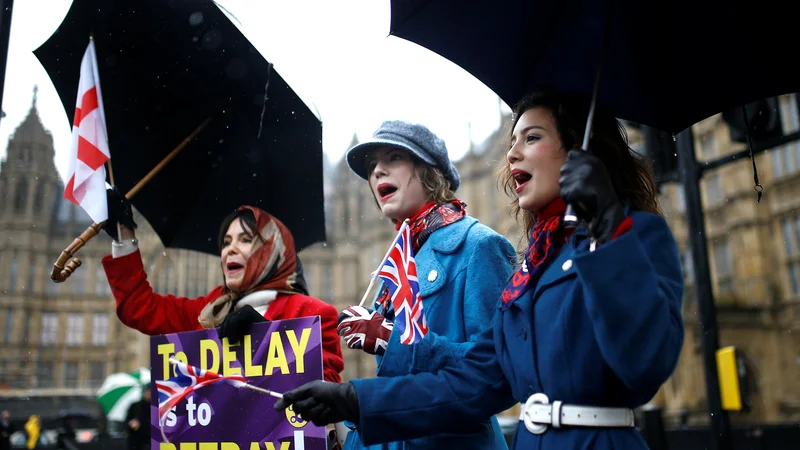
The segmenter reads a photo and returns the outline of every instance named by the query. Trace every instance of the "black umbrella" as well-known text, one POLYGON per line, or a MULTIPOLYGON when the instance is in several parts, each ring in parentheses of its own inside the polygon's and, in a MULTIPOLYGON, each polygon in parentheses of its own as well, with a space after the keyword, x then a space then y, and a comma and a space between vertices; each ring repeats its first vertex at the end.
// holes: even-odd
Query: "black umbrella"
POLYGON ((391 34, 409 40, 435 52, 464 68, 513 106, 525 93, 537 87, 548 86, 560 92, 592 94, 605 38, 606 44, 598 102, 620 118, 676 133, 716 113, 760 99, 800 90, 800 69, 788 60, 796 49, 796 16, 793 8, 774 2, 723 2, 703 0, 639 1, 625 0, 501 0, 492 2, 448 0, 391 0, 391 34))
MULTIPOLYGON (((794 9, 775 2, 725 2, 679 0, 642 2, 630 0, 505 0, 490 2, 446 0, 391 0, 391 34, 419 44, 458 64, 492 89, 508 104, 513 105, 528 91, 546 86, 561 92, 591 95, 592 99, 582 147, 587 148, 596 101, 620 118, 676 133, 713 114, 760 99, 800 90, 800 68, 786 63, 786 57, 795 51, 794 9)), ((566 224, 573 227, 579 221, 570 204, 565 217, 566 224)), ((759 201, 761 190, 753 158, 754 176, 759 201)))
POLYGON ((281 77, 212 1, 186 0, 181 1, 141 0, 134 2, 98 0, 75 0, 60 27, 35 53, 53 81, 71 121, 74 112, 81 60, 92 33, 95 41, 115 182, 124 194, 209 117, 209 124, 133 198, 133 204, 159 235, 165 246, 191 249, 214 254, 218 253, 216 238, 221 219, 241 204, 258 206, 281 219, 294 234, 298 250, 325 238, 322 180, 321 123, 281 77))

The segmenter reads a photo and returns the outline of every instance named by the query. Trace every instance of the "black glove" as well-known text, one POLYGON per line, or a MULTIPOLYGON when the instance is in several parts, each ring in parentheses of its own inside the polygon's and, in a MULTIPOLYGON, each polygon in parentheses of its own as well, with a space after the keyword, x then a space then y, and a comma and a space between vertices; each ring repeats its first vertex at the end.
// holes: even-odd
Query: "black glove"
POLYGON ((298 414, 306 421, 310 421, 319 426, 324 426, 331 423, 340 422, 347 420, 356 424, 359 420, 359 408, 356 390, 351 383, 337 383, 321 381, 313 381, 291 391, 284 393, 282 398, 277 401, 274 408, 277 412, 292 406, 294 413, 298 414))
POLYGON ((624 206, 617 196, 605 167, 601 160, 587 151, 577 149, 568 152, 566 162, 561 169, 561 176, 559 180, 561 197, 567 203, 572 205, 578 217, 589 223, 589 231, 598 244, 606 242, 612 238, 619 226, 625 218, 624 206))
POLYGON ((136 230, 137 226, 133 219, 132 207, 130 201, 115 187, 107 190, 108 218, 103 225, 103 230, 112 237, 115 241, 119 241, 117 223, 118 223, 132 230, 136 230))
POLYGON ((222 339, 227 337, 230 343, 236 343, 240 342, 245 334, 249 331, 250 325, 256 323, 267 322, 266 318, 255 310, 251 305, 245 305, 244 307, 230 311, 219 328, 219 338, 222 339))

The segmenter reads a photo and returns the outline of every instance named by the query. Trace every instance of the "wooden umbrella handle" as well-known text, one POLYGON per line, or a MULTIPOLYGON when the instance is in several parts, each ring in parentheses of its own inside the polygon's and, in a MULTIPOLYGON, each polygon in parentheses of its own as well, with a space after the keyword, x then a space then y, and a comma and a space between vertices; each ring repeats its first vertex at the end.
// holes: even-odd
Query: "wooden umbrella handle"
POLYGON ((93 223, 62 252, 57 260, 54 264, 51 272, 50 277, 54 282, 59 283, 65 281, 76 269, 82 265, 81 259, 73 257, 77 251, 81 248, 92 238, 97 235, 102 228, 102 224, 93 223))

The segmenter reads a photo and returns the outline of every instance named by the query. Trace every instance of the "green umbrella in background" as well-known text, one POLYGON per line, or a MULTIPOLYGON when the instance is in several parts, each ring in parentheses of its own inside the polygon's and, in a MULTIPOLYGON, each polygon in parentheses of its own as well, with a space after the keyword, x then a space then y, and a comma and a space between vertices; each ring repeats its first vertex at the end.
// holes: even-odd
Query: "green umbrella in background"
POLYGON ((130 406, 142 398, 142 388, 148 388, 150 381, 150 370, 145 368, 141 368, 135 371, 126 373, 115 373, 108 376, 104 381, 102 385, 97 392, 97 398, 106 413, 108 420, 121 422, 125 421, 127 412, 130 406))

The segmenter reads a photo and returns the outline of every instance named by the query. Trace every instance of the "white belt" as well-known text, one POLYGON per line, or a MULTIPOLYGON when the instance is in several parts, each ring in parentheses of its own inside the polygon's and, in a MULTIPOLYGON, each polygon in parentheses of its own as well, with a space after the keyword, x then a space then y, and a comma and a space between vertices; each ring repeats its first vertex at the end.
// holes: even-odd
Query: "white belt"
POLYGON ((550 425, 557 429, 563 426, 603 427, 634 427, 634 414, 631 409, 625 408, 596 407, 564 404, 560 401, 554 401, 551 405, 549 399, 544 393, 538 393, 529 397, 522 407, 519 420, 523 422, 527 430, 534 434, 543 434, 550 425))

